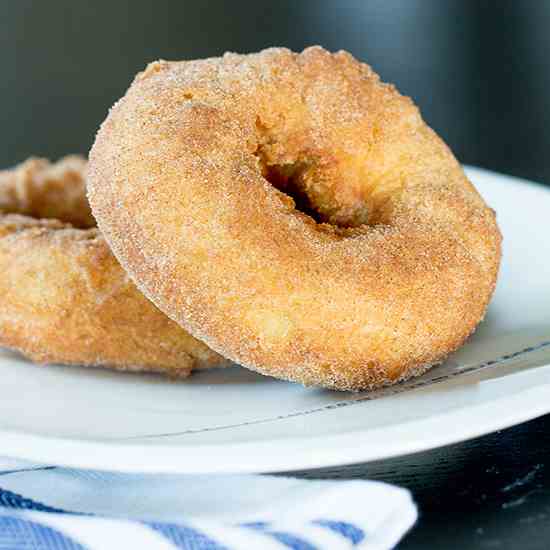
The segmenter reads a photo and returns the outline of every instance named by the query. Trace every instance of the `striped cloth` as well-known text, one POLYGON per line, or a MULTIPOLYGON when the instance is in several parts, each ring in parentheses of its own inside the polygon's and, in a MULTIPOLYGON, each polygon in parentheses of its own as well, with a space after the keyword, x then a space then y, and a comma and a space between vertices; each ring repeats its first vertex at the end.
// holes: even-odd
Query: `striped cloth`
POLYGON ((408 491, 384 483, 369 481, 309 481, 277 476, 243 475, 237 476, 143 475, 97 472, 37 465, 17 460, 0 459, 0 550, 82 550, 87 549, 216 550, 285 550, 360 549, 377 550, 393 548, 417 519, 416 508, 408 491))

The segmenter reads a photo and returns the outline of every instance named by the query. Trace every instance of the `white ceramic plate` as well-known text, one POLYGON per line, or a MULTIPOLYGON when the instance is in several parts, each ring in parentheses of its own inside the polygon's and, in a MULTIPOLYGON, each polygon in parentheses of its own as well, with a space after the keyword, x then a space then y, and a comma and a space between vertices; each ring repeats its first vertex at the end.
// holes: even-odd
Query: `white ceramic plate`
MULTIPOLYGON (((69 466, 129 472, 262 472, 323 467, 378 459, 423 450, 484 434, 550 412, 550 364, 549 352, 541 350, 512 365, 503 365, 422 388, 367 401, 364 395, 323 391, 269 379, 238 368, 200 373, 183 382, 173 382, 154 375, 131 375, 93 369, 55 366, 46 368, 34 366, 12 353, 0 351, 0 454, 69 466)), ((550 338, 550 189, 516 179, 473 168, 467 170, 481 193, 496 211, 504 237, 504 257, 498 287, 485 321, 466 346, 449 360, 457 364, 486 360, 550 338)))

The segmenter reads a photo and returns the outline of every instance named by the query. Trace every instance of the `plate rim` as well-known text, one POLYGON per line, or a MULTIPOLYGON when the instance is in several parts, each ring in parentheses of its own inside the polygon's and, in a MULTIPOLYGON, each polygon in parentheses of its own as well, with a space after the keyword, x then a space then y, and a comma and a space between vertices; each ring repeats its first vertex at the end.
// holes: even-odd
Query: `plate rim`
MULTIPOLYGON (((13 449, 6 456, 65 467, 126 473, 169 474, 229 474, 289 472, 364 463, 412 454, 468 440, 536 418, 550 412, 550 402, 547 398, 549 382, 522 390, 510 396, 502 396, 491 401, 461 408, 419 420, 365 430, 355 430, 338 435, 297 438, 274 438, 268 441, 249 443, 187 445, 183 446, 162 444, 146 445, 129 439, 124 442, 94 439, 58 438, 0 429, 1 446, 13 449), (421 438, 400 438, 410 425, 415 425, 415 431, 428 435, 421 438), (465 420, 484 419, 473 428, 465 420), (452 420, 455 430, 444 430, 452 420), (369 436, 369 441, 360 441, 360 435, 369 436), (518 406, 529 402, 531 407, 518 406)), ((504 376, 513 377, 522 374, 518 372, 504 376)), ((536 369, 550 368, 549 364, 536 369)))

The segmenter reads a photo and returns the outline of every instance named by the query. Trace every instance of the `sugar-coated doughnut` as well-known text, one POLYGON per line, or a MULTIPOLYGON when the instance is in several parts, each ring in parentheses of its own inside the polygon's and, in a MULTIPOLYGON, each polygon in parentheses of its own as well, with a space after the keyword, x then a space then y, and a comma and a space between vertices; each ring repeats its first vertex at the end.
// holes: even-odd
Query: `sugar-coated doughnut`
POLYGON ((332 54, 317 46, 297 54, 279 47, 248 55, 227 54, 222 57, 193 61, 152 63, 136 78, 124 97, 114 106, 98 134, 90 156, 89 197, 95 217, 111 248, 141 290, 166 314, 224 356, 261 373, 306 384, 353 390, 377 387, 420 374, 461 345, 483 317, 495 285, 500 259, 500 235, 493 212, 483 201, 446 145, 423 121, 414 103, 345 51, 332 54))
POLYGON ((86 164, 84 159, 72 155, 51 165, 46 159, 31 159, 11 170, 0 171, 0 327, 0 345, 15 349, 37 362, 104 366, 124 370, 158 371, 177 376, 187 376, 192 369, 220 365, 223 359, 166 317, 138 291, 111 253, 107 244, 97 229, 86 199, 84 171, 86 164))

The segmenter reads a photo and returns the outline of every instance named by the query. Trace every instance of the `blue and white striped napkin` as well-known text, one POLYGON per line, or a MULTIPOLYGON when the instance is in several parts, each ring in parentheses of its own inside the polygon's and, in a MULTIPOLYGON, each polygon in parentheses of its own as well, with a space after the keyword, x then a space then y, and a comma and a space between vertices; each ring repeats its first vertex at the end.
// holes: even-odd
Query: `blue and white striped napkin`
POLYGON ((72 550, 95 549, 208 550, 320 550, 359 549, 378 550, 393 548, 416 521, 417 511, 408 491, 391 485, 372 481, 311 481, 275 476, 245 475, 234 476, 162 475, 140 475, 87 471, 39 465, 13 459, 0 459, 0 550, 72 550))

